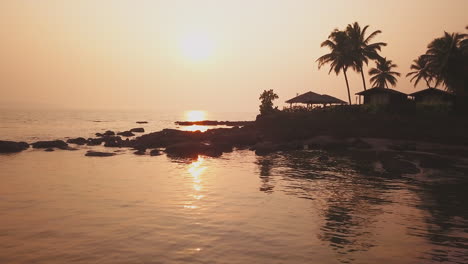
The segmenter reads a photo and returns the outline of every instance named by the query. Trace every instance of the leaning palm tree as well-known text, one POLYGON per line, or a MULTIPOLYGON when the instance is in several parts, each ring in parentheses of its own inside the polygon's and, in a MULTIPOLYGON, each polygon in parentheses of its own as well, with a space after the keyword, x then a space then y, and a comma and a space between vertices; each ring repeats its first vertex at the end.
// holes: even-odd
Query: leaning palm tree
POLYGON ((467 61, 467 55, 466 51, 467 47, 467 42, 468 34, 453 33, 451 34, 445 32, 443 37, 438 38, 432 41, 428 46, 428 50, 424 56, 428 63, 428 67, 434 76, 437 84, 442 84, 449 90, 455 92, 463 92, 464 82, 466 75, 465 69, 467 61))
POLYGON ((389 88, 388 84, 389 82, 392 86, 396 86, 397 80, 395 76, 400 76, 400 73, 393 71, 393 68, 395 68, 398 66, 391 61, 392 60, 386 60, 388 59, 384 58, 381 60, 377 60, 376 63, 376 68, 371 68, 368 74, 372 76, 370 80, 372 83, 374 87, 385 88, 389 88))
POLYGON ((350 44, 352 56, 354 57, 354 62, 353 69, 361 73, 363 85, 364 90, 366 90, 366 83, 363 68, 364 64, 367 65, 369 60, 377 60, 382 58, 378 53, 382 47, 387 45, 385 42, 370 43, 372 39, 376 36, 382 32, 379 30, 373 32, 368 36, 366 36, 366 32, 369 27, 367 24, 362 30, 360 26, 357 21, 352 24, 348 24, 346 31, 348 37, 351 44, 350 44))
POLYGON ((326 54, 322 56, 317 59, 319 69, 326 64, 330 63, 330 67, 329 74, 333 71, 338 75, 342 71, 344 75, 346 83, 347 89, 348 94, 349 104, 351 104, 351 98, 349 84, 347 76, 347 71, 349 67, 352 67, 353 63, 353 59, 349 53, 349 43, 348 38, 346 32, 335 29, 329 36, 328 39, 321 43, 321 47, 327 47, 331 50, 330 53, 326 54))
POLYGON ((428 62, 427 58, 423 56, 419 56, 417 59, 413 60, 413 64, 409 68, 414 71, 408 73, 406 76, 407 77, 413 76, 410 80, 412 83, 414 80, 414 86, 416 87, 420 81, 420 80, 424 80, 425 81, 428 88, 430 87, 430 83, 433 79, 433 75, 428 67, 428 62))

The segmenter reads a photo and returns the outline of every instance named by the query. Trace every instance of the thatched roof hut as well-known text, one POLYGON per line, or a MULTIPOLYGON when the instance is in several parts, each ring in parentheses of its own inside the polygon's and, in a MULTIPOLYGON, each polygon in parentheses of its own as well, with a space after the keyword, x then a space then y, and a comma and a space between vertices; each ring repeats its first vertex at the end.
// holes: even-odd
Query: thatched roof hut
POLYGON ((413 97, 416 103, 419 104, 454 104, 455 102, 455 95, 449 92, 434 88, 429 88, 422 90, 408 95, 412 97, 413 97))
POLYGON ((347 103, 339 99, 326 94, 322 95, 309 91, 309 92, 299 95, 293 98, 286 101, 287 104, 300 103, 309 105, 318 104, 345 104, 347 103))
POLYGON ((407 101, 407 94, 392 89, 386 88, 375 87, 355 94, 357 95, 364 96, 364 104, 401 104, 407 101))

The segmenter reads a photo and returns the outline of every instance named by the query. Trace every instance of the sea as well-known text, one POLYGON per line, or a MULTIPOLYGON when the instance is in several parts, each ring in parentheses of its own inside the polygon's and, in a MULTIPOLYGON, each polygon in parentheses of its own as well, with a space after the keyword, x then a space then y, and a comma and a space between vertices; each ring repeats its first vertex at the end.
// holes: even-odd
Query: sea
MULTIPOLYGON (((261 263, 409 263, 468 263, 468 175, 456 169, 436 170, 423 169, 421 173, 409 175, 386 175, 358 170, 354 160, 317 150, 279 152, 264 156, 257 156, 251 150, 239 149, 216 158, 200 156, 196 159, 176 159, 165 156, 139 156, 127 149, 118 149, 114 157, 85 157, 86 151, 105 148, 82 146, 75 151, 59 150, 51 152, 31 148, 20 153, 0 155, 0 263, 113 263, 215 263, 238 264, 261 263), (328 154, 329 160, 317 158, 328 154)), ((31 142, 76 137, 92 137, 94 133, 109 130, 120 131, 142 126, 147 133, 168 128, 188 129, 173 123, 187 116, 184 112, 134 111, 25 110, 2 109, 0 113, 0 139, 31 142), (136 124, 145 120, 148 124, 136 124)), ((256 113, 206 113, 206 120, 255 120, 256 113)))

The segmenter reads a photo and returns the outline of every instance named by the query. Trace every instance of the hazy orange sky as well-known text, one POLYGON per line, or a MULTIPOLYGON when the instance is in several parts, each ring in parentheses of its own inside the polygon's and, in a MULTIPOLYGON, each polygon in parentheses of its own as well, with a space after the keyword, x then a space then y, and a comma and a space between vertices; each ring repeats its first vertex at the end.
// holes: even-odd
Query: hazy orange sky
MULTIPOLYGON (((347 100, 346 90, 343 76, 328 75, 328 67, 318 70, 315 60, 329 50, 319 46, 334 28, 343 29, 347 24, 357 21, 362 25, 370 25, 371 29, 384 31, 374 40, 388 43, 381 54, 398 64, 400 73, 406 74, 413 59, 424 52, 428 43, 434 38, 442 35, 444 30, 451 32, 464 32, 468 22, 468 0, 419 0, 367 1, 331 0, 327 1, 305 0, 238 0, 234 1, 212 0, 183 1, 89 0, 72 1, 60 0, 1 0, 0 5, 0 102, 2 106, 31 107, 179 110, 200 109, 211 111, 258 111, 258 96, 265 89, 274 89, 280 97, 276 104, 282 106, 287 99, 306 91, 325 93, 347 100)), ((362 90, 360 75, 351 72, 350 81, 352 93, 362 90)), ((406 92, 416 91, 407 78, 401 77, 396 89, 406 92)))

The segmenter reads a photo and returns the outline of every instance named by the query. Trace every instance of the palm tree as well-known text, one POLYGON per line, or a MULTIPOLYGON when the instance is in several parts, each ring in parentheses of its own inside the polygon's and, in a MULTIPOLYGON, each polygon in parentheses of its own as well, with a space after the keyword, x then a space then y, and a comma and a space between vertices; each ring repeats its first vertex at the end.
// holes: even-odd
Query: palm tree
POLYGON ((412 82, 414 81, 414 86, 418 86, 417 85, 421 79, 425 81, 429 89, 430 85, 431 80, 432 82, 433 76, 428 67, 428 60, 423 56, 419 56, 417 59, 413 60, 413 64, 409 68, 414 71, 407 73, 406 77, 412 76, 413 77, 409 80, 412 82))
POLYGON ((381 60, 377 60, 376 63, 376 68, 371 68, 368 74, 372 76, 370 80, 372 83, 374 87, 387 88, 389 88, 388 84, 389 82, 392 86, 396 86, 397 80, 395 76, 400 76, 400 73, 393 71, 392 70, 398 66, 391 61, 392 60, 386 60, 388 59, 384 58, 381 60))
POLYGON ((348 94, 349 104, 351 104, 351 98, 349 84, 347 76, 347 71, 349 67, 353 65, 353 59, 349 52, 349 43, 348 38, 346 32, 335 29, 329 36, 328 39, 321 43, 321 47, 328 47, 331 51, 331 52, 322 56, 317 59, 319 69, 324 65, 330 63, 330 67, 329 74, 333 71, 338 75, 342 71, 344 75, 346 83, 347 89, 348 94))
POLYGON ((366 38, 366 32, 369 27, 367 24, 362 30, 358 22, 354 22, 353 24, 348 24, 346 31, 348 37, 351 44, 350 44, 352 56, 354 57, 354 63, 353 68, 357 71, 361 73, 363 85, 364 90, 366 90, 366 83, 364 75, 363 68, 364 62, 367 66, 369 60, 377 60, 382 58, 378 53, 382 47, 388 45, 384 42, 370 43, 373 38, 382 32, 379 30, 373 32, 368 36, 366 38))
POLYGON ((432 41, 428 46, 428 50, 424 56, 427 60, 429 69, 433 74, 437 84, 443 84, 449 90, 457 93, 463 93, 464 87, 464 80, 466 77, 466 69, 468 61, 467 46, 467 34, 452 33, 452 34, 445 32, 443 37, 438 38, 432 41))

